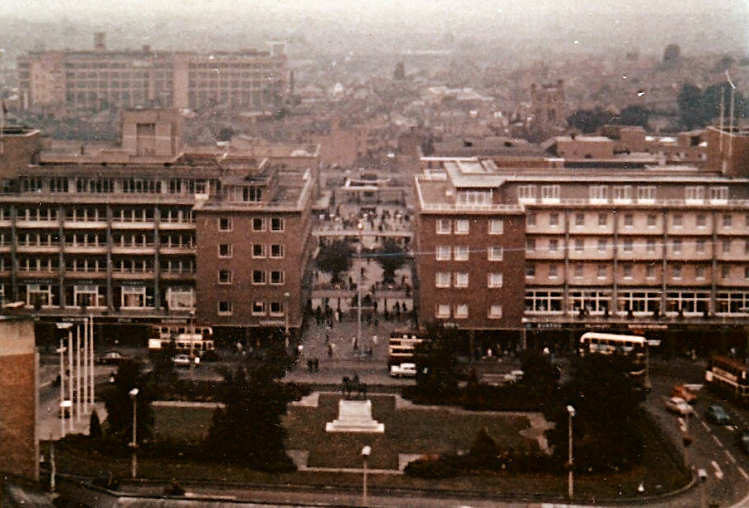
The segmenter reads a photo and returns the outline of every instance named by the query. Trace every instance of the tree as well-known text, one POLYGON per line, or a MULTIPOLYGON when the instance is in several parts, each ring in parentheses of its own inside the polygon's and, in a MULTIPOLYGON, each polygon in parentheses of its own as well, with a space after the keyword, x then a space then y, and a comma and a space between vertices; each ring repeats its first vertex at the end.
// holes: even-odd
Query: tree
POLYGON ((335 283, 340 282, 340 273, 348 271, 351 266, 352 249, 349 243, 345 241, 339 240, 321 247, 317 257, 317 265, 319 269, 332 275, 332 281, 335 283))
POLYGON ((620 114, 612 119, 612 123, 620 125, 637 126, 642 126, 643 128, 647 128, 650 111, 639 105, 630 105, 621 110, 620 114))
POLYGON ((552 364, 548 355, 543 355, 536 353, 530 353, 524 357, 522 364, 523 376, 521 384, 525 386, 528 391, 529 397, 540 401, 545 406, 558 399, 555 395, 559 388, 559 382, 560 374, 558 368, 552 364))
POLYGON ((153 381, 157 389, 173 387, 178 382, 178 376, 175 369, 173 359, 176 353, 176 342, 173 337, 164 348, 158 351, 153 361, 153 368, 151 375, 153 381))
POLYGON ((206 444, 206 451, 216 459, 249 466, 257 469, 275 471, 287 471, 295 469, 293 463, 286 454, 284 442, 287 432, 281 424, 281 418, 286 412, 287 404, 294 399, 292 388, 278 381, 287 368, 281 368, 271 357, 251 367, 241 366, 234 371, 225 371, 224 382, 219 396, 225 406, 215 410, 210 431, 206 444))
POLYGON ((677 99, 677 103, 679 108, 681 120, 686 129, 690 130, 696 127, 704 125, 704 117, 702 103, 702 91, 697 87, 689 83, 683 83, 677 99))
POLYGON ((142 363, 132 360, 120 362, 115 379, 115 383, 109 387, 103 396, 107 413, 107 433, 125 443, 129 443, 132 437, 133 403, 129 393, 134 388, 138 388, 137 403, 137 436, 139 441, 147 441, 151 437, 154 418, 151 403, 153 399, 153 393, 151 387, 146 378, 142 373, 142 363))
POLYGON ((378 256, 376 259, 383 269, 383 277, 385 282, 394 282, 395 273, 405 262, 405 253, 398 243, 394 239, 388 238, 384 241, 383 246, 378 252, 378 256))
POLYGON ((90 416, 89 429, 89 434, 90 438, 94 440, 98 440, 102 438, 102 430, 100 420, 97 411, 93 410, 90 416))
POLYGON ((567 123, 571 126, 585 133, 593 133, 605 125, 611 123, 614 115, 597 107, 595 110, 578 110, 571 114, 567 119, 567 123))
POLYGON ((447 329, 441 324, 431 324, 426 326, 429 339, 419 344, 415 349, 415 357, 417 369, 416 381, 418 390, 423 394, 432 398, 448 398, 455 395, 458 391, 458 378, 456 353, 459 349, 460 339, 455 329, 447 329))

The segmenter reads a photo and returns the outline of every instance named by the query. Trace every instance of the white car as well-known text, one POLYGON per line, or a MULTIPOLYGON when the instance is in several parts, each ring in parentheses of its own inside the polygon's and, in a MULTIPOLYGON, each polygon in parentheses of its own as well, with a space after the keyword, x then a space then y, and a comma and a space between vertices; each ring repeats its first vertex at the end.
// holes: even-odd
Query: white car
POLYGON ((399 365, 392 365, 390 368, 390 377, 416 377, 416 367, 415 363, 402 363, 399 365))
POLYGON ((688 404, 685 400, 679 397, 671 397, 665 401, 665 405, 666 409, 670 411, 678 414, 682 416, 689 416, 694 414, 694 410, 692 406, 688 404))
POLYGON ((176 368, 177 367, 184 367, 189 368, 192 362, 189 355, 183 354, 177 354, 172 360, 176 368))

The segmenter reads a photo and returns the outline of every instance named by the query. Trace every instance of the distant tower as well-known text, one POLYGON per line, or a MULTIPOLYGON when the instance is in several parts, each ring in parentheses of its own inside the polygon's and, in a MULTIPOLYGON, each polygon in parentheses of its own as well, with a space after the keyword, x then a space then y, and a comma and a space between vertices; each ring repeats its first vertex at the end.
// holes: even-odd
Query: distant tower
POLYGON ((545 84, 539 87, 535 83, 531 85, 531 107, 534 117, 534 124, 539 131, 546 133, 557 127, 563 127, 565 123, 565 106, 564 81, 560 79, 554 84, 545 84))
POLYGON ((106 51, 106 32, 96 32, 94 35, 94 49, 97 51, 106 51))

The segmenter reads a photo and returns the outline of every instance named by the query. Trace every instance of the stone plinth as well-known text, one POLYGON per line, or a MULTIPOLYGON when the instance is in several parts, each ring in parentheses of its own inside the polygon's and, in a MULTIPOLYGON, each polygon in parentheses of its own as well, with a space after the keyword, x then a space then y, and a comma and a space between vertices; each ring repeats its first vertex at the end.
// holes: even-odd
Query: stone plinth
POLYGON ((339 402, 339 414, 337 419, 331 422, 326 423, 326 432, 346 432, 369 433, 384 433, 384 424, 378 422, 372 418, 372 407, 371 400, 347 400, 341 399, 339 402))

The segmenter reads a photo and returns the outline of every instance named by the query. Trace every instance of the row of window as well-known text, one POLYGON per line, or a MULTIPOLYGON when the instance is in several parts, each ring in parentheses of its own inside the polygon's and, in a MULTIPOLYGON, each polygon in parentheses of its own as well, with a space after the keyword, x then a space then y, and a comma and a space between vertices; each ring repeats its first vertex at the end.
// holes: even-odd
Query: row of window
MULTIPOLYGON (((457 219, 453 220, 449 219, 438 219, 436 222, 436 234, 449 234, 453 233, 457 235, 466 235, 470 233, 470 221, 466 219, 457 219)), ((493 235, 498 235, 503 234, 503 219, 489 219, 488 234, 493 235)))
MULTIPOLYGON (((601 185, 591 185, 588 190, 590 202, 608 202, 612 200, 616 202, 631 202, 636 196, 637 202, 652 203, 656 201, 656 186, 643 186, 621 185, 617 186, 601 185)), ((707 196, 711 202, 724 202, 728 200, 729 190, 727 186, 685 186, 684 191, 684 199, 693 202, 704 202, 707 196)), ((561 193, 561 185, 541 185, 541 199, 545 201, 559 201, 561 193)), ((520 185, 518 189, 518 200, 523 201, 536 201, 537 195, 537 185, 520 185)))
MULTIPOLYGON (((273 217, 268 219, 264 218, 252 218, 252 231, 259 232, 266 231, 266 229, 273 232, 283 232, 285 229, 285 219, 278 217, 273 217)), ((222 232, 231 232, 233 229, 233 221, 231 217, 220 217, 218 220, 218 230, 222 232)))
POLYGON ((73 187, 77 193, 112 193, 119 191, 126 193, 161 193, 166 190, 169 194, 205 194, 210 184, 206 179, 197 179, 179 178, 163 179, 143 177, 139 178, 134 177, 128 178, 98 177, 51 177, 29 176, 21 178, 21 188, 23 192, 41 192, 45 190, 54 193, 67 193, 73 187))
MULTIPOLYGON (((469 272, 455 272, 451 274, 450 272, 437 272, 435 278, 435 286, 438 288, 447 288, 451 287, 460 288, 465 288, 469 287, 469 272)), ((503 284, 503 277, 501 272, 492 272, 487 274, 487 288, 501 288, 503 284)))
MULTIPOLYGON (((560 212, 553 212, 548 214, 548 225, 552 227, 560 226, 560 212)), ((684 226, 684 218, 682 213, 673 213, 671 217, 673 227, 679 228, 684 226)), ((598 213, 597 220, 598 226, 607 226, 612 215, 609 213, 598 213)), ((629 228, 634 227, 634 215, 631 213, 626 213, 622 215, 622 222, 624 226, 629 228)), ((733 227, 734 222, 732 213, 722 214, 722 227, 727 228, 733 227)), ((695 218, 696 227, 703 228, 707 226, 707 214, 697 214, 695 218)), ((646 225, 649 227, 656 227, 658 220, 658 214, 651 213, 646 215, 646 225)), ((574 217, 574 226, 585 226, 586 216, 584 213, 577 212, 574 217)), ((529 226, 537 226, 537 214, 534 212, 529 212, 526 217, 526 224, 529 226)), ((744 214, 744 225, 749 228, 749 214, 744 214)))
MULTIPOLYGON (((275 259, 279 259, 284 257, 284 244, 252 244, 252 258, 264 258, 269 257, 275 259)), ((233 244, 218 244, 218 256, 221 258, 231 258, 233 255, 233 244)))
MULTIPOLYGON (((469 316, 469 308, 468 304, 451 304, 446 303, 442 304, 437 304, 435 310, 435 318, 440 319, 467 319, 469 316)), ((490 304, 487 310, 487 319, 502 319, 502 304, 490 304)))
MULTIPOLYGON (((267 284, 276 285, 281 285, 285 284, 285 271, 281 270, 272 270, 268 271, 260 270, 252 270, 252 285, 263 285, 267 284)), ((218 272, 218 283, 228 285, 233 283, 233 271, 228 269, 220 269, 218 272)))
MULTIPOLYGON (((707 271, 705 265, 685 266, 678 264, 670 264, 671 278, 677 280, 681 279, 686 276, 687 270, 692 270, 694 278, 698 280, 705 280, 707 271)), ((609 273, 613 268, 605 264, 598 264, 596 271, 598 279, 608 279, 609 273)), ((623 279, 629 279, 633 278, 633 269, 634 265, 630 263, 623 263, 621 266, 621 275, 623 279)), ((560 266, 556 264, 549 264, 547 267, 547 278, 554 279, 560 276, 560 266)), ((655 264, 645 264, 645 277, 648 279, 655 279, 657 273, 655 264)), ((573 265, 573 278, 584 278, 584 263, 577 263, 573 265)), ((736 276, 731 273, 731 265, 721 265, 720 270, 720 277, 723 279, 728 279, 736 276)), ((536 276, 536 265, 532 263, 527 263, 525 273, 527 278, 532 278, 536 276)), ((743 268, 744 274, 744 279, 749 281, 749 265, 743 268)))
MULTIPOLYGON (((436 261, 447 261, 451 260, 460 261, 468 261, 471 250, 468 246, 437 246, 435 250, 436 261)), ((487 252, 487 261, 502 261, 503 257, 503 248, 500 246, 493 246, 486 249, 473 249, 474 252, 487 252)))
MULTIPOLYGON (((619 245, 623 252, 632 252, 635 248, 640 249, 644 247, 647 252, 656 253, 656 247, 670 246, 673 254, 681 254, 684 246, 694 246, 695 253, 705 253, 707 244, 718 243, 721 247, 722 253, 731 253, 733 244, 736 240, 725 238, 718 242, 714 242, 699 238, 685 242, 682 238, 675 238, 666 243, 659 241, 653 238, 646 238, 644 242, 635 243, 632 238, 624 237, 619 245)), ((550 252, 556 252, 565 249, 565 241, 553 238, 547 240, 545 249, 538 249, 537 244, 537 239, 529 237, 526 241, 526 252, 534 252, 538 250, 544 250, 550 252)), ((616 246, 613 242, 609 243, 609 239, 605 238, 599 238, 596 242, 598 252, 606 252, 609 246, 616 246)), ((585 240, 578 238, 574 240, 574 252, 582 252, 586 250, 592 250, 592 247, 585 248, 585 240)), ((749 254, 749 239, 743 241, 745 254, 749 254)))
MULTIPOLYGON (((284 316, 285 314, 283 302, 273 301, 268 302, 264 301, 253 301, 251 307, 251 314, 254 316, 264 316, 269 314, 271 316, 284 316)), ((231 301, 219 301, 217 304, 218 315, 223 316, 229 316, 233 314, 233 305, 231 301)))

